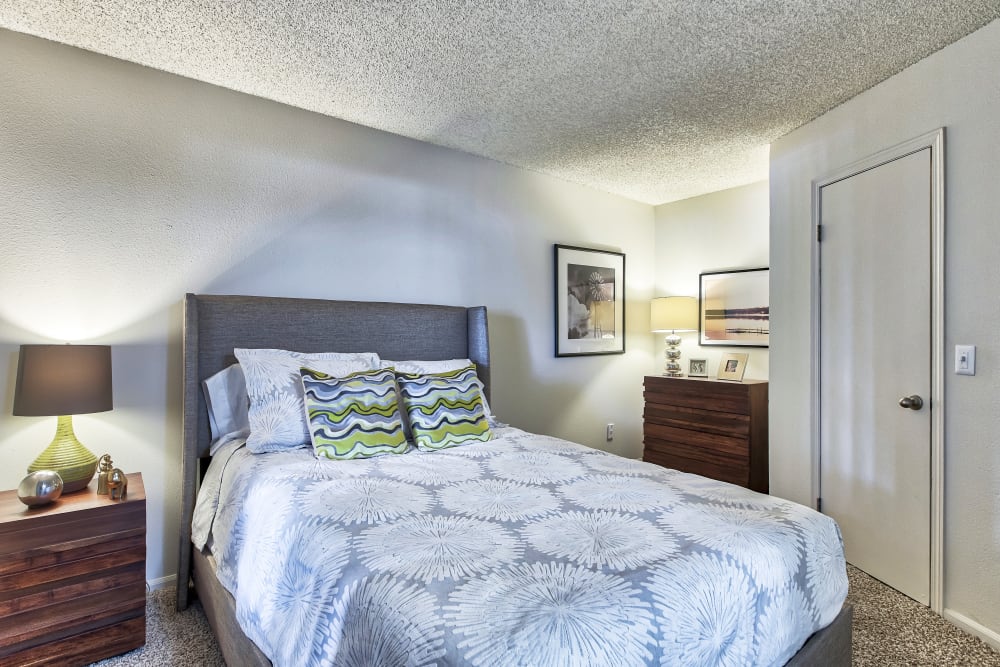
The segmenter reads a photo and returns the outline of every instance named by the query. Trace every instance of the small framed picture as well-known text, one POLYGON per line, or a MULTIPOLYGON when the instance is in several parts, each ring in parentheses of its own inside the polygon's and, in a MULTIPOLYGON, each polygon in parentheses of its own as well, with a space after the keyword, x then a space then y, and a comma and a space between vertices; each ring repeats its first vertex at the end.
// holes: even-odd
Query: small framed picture
POLYGON ((722 380, 728 380, 741 382, 746 369, 748 358, 748 353, 728 353, 723 355, 718 372, 718 378, 722 380))
POLYGON ((708 377, 707 368, 707 359, 689 359, 689 366, 688 377, 708 377))

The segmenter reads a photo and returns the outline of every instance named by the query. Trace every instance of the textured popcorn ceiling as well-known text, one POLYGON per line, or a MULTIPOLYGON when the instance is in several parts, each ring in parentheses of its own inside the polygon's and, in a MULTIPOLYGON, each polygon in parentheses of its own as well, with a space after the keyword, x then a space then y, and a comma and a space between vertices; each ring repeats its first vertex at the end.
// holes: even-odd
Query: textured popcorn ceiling
POLYGON ((477 154, 655 205, 767 178, 768 143, 1000 15, 1000 0, 662 0, 658 1, 544 0, 436 1, 265 0, 0 0, 0 26, 83 48, 413 138, 477 154))

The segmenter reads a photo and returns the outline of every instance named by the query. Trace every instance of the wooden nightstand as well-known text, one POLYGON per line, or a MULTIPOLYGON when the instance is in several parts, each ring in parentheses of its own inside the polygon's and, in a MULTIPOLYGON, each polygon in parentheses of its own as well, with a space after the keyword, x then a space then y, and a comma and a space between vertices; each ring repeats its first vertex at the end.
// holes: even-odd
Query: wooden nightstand
POLYGON ((45 507, 29 509, 18 500, 15 490, 0 492, 0 667, 11 665, 84 665, 140 647, 145 643, 145 562, 146 502, 141 474, 128 474, 127 500, 119 503, 96 493, 96 479, 84 490, 66 496, 45 507))
POLYGON ((734 382, 702 378, 647 376, 645 380, 644 443, 643 460, 679 470, 733 483, 764 493, 768 493, 768 385, 766 381, 750 380, 734 382))

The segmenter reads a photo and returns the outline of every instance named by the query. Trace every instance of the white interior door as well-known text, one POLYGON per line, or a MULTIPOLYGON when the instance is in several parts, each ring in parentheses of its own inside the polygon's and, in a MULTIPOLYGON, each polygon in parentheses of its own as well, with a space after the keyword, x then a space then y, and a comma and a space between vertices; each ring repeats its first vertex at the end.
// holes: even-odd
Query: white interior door
POLYGON ((820 494, 823 512, 837 520, 844 536, 847 561, 923 604, 929 604, 931 561, 932 250, 932 179, 931 148, 925 148, 819 187, 821 236, 819 247, 820 285, 820 494), (899 405, 902 398, 914 396, 924 403, 918 410, 915 397, 908 408, 899 405))

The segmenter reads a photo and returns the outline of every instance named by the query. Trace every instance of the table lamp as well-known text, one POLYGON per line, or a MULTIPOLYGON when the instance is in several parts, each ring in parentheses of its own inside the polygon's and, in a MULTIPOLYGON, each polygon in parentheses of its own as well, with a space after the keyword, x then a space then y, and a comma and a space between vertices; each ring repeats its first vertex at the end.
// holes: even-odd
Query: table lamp
POLYGON ((51 443, 28 467, 29 473, 41 470, 54 470, 63 478, 63 495, 85 488, 94 476, 98 458, 78 441, 73 430, 72 415, 108 411, 113 408, 110 346, 96 345, 42 345, 21 345, 16 381, 13 411, 14 416, 58 416, 56 433, 51 443))
POLYGON ((678 346, 682 340, 678 332, 698 331, 698 303, 696 297, 680 296, 654 298, 651 302, 650 319, 652 332, 669 332, 665 340, 667 346, 665 353, 666 362, 663 376, 678 377, 683 376, 679 361, 681 354, 678 346))

